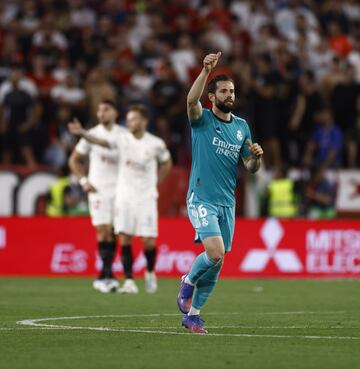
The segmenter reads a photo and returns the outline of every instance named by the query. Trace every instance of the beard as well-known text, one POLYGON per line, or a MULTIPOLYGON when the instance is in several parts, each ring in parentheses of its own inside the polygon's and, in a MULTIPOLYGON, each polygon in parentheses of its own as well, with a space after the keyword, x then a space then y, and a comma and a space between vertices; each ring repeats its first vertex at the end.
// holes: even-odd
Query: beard
POLYGON ((215 98, 215 105, 218 109, 224 113, 229 113, 233 110, 233 106, 234 104, 232 101, 231 104, 226 102, 226 101, 223 102, 215 98))
POLYGON ((103 119, 99 121, 99 123, 105 126, 108 126, 112 124, 113 120, 111 119, 103 119))

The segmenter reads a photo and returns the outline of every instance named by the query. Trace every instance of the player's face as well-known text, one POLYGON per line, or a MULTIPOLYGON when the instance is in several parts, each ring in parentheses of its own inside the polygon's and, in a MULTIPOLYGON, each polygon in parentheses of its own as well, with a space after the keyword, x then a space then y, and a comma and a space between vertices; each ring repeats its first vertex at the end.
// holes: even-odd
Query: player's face
POLYGON ((142 116, 140 112, 136 111, 129 111, 126 116, 126 125, 130 132, 132 133, 136 133, 145 129, 146 127, 146 119, 142 116))
POLYGON ((110 124, 116 121, 117 117, 117 112, 111 105, 104 103, 102 103, 98 105, 97 116, 99 123, 106 125, 110 124))
POLYGON ((233 109, 235 98, 235 93, 234 86, 233 82, 229 81, 220 81, 218 82, 217 83, 217 88, 211 100, 214 105, 221 111, 224 113, 228 113, 232 111, 233 109))

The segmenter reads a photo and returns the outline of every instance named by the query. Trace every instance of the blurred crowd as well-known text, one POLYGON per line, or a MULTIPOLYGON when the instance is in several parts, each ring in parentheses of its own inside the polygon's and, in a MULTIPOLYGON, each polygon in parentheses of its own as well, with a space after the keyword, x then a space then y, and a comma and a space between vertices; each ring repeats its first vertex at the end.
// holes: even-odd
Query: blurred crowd
POLYGON ((120 124, 129 103, 143 103, 149 107, 151 114, 149 130, 162 137, 170 148, 175 164, 186 166, 190 163, 189 129, 187 124, 185 99, 190 86, 202 67, 202 60, 206 53, 221 50, 223 55, 215 73, 226 73, 235 80, 237 99, 235 113, 248 120, 255 140, 264 146, 266 168, 281 168, 285 166, 331 168, 352 168, 360 165, 360 3, 355 0, 342 1, 338 0, 168 0, 1 0, 0 5, 0 155, 2 164, 22 164, 32 168, 42 163, 56 171, 63 167, 75 143, 65 126, 72 117, 78 117, 87 128, 96 124, 96 105, 103 99, 115 100, 120 108, 120 124))

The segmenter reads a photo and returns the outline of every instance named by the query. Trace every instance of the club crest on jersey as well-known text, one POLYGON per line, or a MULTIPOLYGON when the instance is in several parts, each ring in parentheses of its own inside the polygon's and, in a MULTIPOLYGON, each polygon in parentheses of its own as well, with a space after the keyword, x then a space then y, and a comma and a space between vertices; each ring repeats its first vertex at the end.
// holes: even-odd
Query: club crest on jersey
POLYGON ((237 134, 236 136, 239 141, 241 141, 243 138, 242 132, 239 130, 238 129, 237 134))

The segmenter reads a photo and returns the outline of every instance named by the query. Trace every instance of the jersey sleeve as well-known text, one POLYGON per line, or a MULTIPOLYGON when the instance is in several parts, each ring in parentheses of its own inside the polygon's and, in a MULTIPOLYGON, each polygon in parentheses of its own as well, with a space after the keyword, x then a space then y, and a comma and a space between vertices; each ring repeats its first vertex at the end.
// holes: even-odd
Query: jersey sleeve
POLYGON ((75 148, 76 152, 77 152, 82 155, 88 155, 91 149, 91 144, 83 138, 81 138, 77 144, 75 148))
POLYGON ((202 127, 205 123, 207 112, 207 110, 206 109, 202 109, 202 113, 200 117, 198 119, 194 120, 190 119, 190 118, 188 119, 191 127, 194 128, 202 127))
POLYGON ((165 142, 163 140, 159 140, 159 142, 156 148, 156 158, 158 162, 159 163, 163 163, 169 160, 170 158, 170 153, 166 146, 165 142))
POLYGON ((249 127, 247 123, 245 123, 245 136, 242 147, 241 146, 240 153, 242 157, 247 157, 251 156, 251 153, 249 148, 247 144, 247 140, 250 140, 251 144, 252 142, 252 138, 251 133, 249 127))

